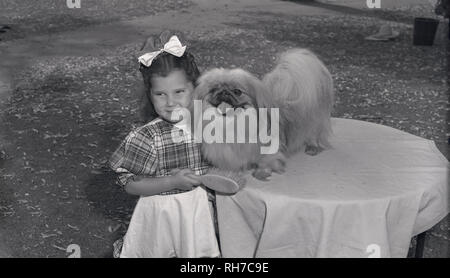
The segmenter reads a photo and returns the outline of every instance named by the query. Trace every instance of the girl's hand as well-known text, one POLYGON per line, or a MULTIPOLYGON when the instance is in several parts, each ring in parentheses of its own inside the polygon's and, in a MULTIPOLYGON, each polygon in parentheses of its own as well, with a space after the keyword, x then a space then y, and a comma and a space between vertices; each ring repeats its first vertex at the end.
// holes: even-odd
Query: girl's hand
POLYGON ((188 169, 183 169, 181 170, 179 169, 175 169, 170 172, 173 176, 177 185, 177 188, 184 190, 190 190, 194 187, 200 185, 201 183, 200 177, 197 176, 192 170, 188 169))

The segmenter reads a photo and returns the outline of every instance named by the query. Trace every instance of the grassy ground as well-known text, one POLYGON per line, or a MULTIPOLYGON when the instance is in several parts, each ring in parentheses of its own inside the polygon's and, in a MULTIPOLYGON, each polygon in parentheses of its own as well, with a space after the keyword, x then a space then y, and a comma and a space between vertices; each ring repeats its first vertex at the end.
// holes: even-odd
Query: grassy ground
MULTIPOLYGON (((11 98, 0 122, 4 144, 0 161, 0 240, 12 257, 67 257, 65 250, 70 243, 80 244, 83 257, 111 257, 111 245, 126 229, 136 198, 127 195, 114 185, 114 176, 106 166, 106 161, 133 124, 138 124, 136 93, 141 82, 134 58, 141 43, 136 41, 107 51, 101 56, 39 58, 15 76, 16 81, 11 98)), ((412 46, 412 20, 415 10, 361 12, 350 10, 344 14, 319 17, 284 15, 269 12, 240 14, 242 19, 219 30, 192 31, 185 34, 202 70, 213 66, 242 67, 260 76, 270 69, 278 52, 296 46, 311 48, 321 57, 332 73, 336 88, 336 103, 333 116, 365 120, 391 126, 435 141, 446 156, 449 137, 447 115, 449 110, 446 59, 448 52, 445 44, 428 47, 412 46), (380 24, 388 21, 401 33, 400 37, 391 42, 370 42, 363 39, 366 35, 377 32, 380 24)), ((431 230, 425 255, 429 257, 449 257, 449 220, 447 218, 431 230)), ((126 10, 125 6, 105 16, 106 20, 116 20, 126 10)), ((18 19, 21 12, 9 17, 15 25, 22 26, 27 20, 18 19)), ((150 8, 163 11, 167 1, 154 1, 155 5, 150 8)), ((47 19, 43 11, 42 24, 61 24, 60 20, 47 19)), ((142 15, 138 10, 126 16, 142 15)), ((8 5, 8 9, 15 11, 17 7, 8 5)), ((29 20, 42 20, 32 15, 29 20)))
POLYGON ((19 1, 5 0, 0 0, 0 24, 8 24, 13 30, 2 36, 3 39, 16 39, 25 37, 34 34, 49 34, 57 32, 72 30, 89 25, 100 24, 143 16, 153 15, 170 10, 181 10, 193 4, 188 0, 151 0, 147 1, 137 0, 126 1, 112 0, 80 0, 80 8, 69 8, 64 0, 23 0, 19 1))

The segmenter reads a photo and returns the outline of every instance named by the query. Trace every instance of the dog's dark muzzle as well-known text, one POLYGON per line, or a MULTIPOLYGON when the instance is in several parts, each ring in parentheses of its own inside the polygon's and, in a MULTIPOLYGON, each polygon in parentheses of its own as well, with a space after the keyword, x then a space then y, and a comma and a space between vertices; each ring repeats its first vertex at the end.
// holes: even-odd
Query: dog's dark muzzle
POLYGON ((225 102, 233 106, 234 107, 239 107, 243 105, 239 99, 239 96, 241 96, 243 92, 238 89, 221 89, 215 91, 213 96, 209 101, 212 105, 217 107, 220 103, 225 102))

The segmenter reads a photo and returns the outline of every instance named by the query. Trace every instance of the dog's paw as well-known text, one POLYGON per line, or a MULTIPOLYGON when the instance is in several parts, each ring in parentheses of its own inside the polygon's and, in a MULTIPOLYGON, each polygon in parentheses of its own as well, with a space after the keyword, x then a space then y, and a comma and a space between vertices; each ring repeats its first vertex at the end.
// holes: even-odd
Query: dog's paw
POLYGON ((318 154, 323 151, 323 148, 319 147, 320 146, 306 145, 305 152, 305 153, 309 155, 314 156, 318 154))
POLYGON ((278 174, 281 174, 285 172, 286 164, 286 157, 281 153, 276 153, 278 154, 268 155, 263 157, 259 160, 253 173, 253 176, 257 179, 266 181, 272 174, 274 172, 278 174))
POLYGON ((252 175, 257 179, 263 181, 267 181, 270 179, 268 179, 271 175, 271 170, 266 168, 257 168, 253 171, 252 175))
POLYGON ((286 160, 284 156, 283 156, 269 162, 268 165, 272 172, 274 172, 278 174, 281 174, 285 172, 286 164, 286 160))

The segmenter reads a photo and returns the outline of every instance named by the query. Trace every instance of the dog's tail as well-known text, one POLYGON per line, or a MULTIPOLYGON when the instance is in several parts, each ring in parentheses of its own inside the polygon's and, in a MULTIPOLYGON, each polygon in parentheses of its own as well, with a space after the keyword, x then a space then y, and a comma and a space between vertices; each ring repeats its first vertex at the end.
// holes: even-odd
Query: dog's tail
POLYGON ((310 51, 306 49, 291 49, 281 54, 274 69, 263 77, 263 81, 275 99, 275 107, 280 108, 280 130, 286 131, 281 135, 284 145, 284 150, 286 154, 292 154, 302 149, 305 144, 323 149, 330 147, 328 138, 331 133, 331 126, 330 119, 334 96, 332 77, 325 65, 310 51))

